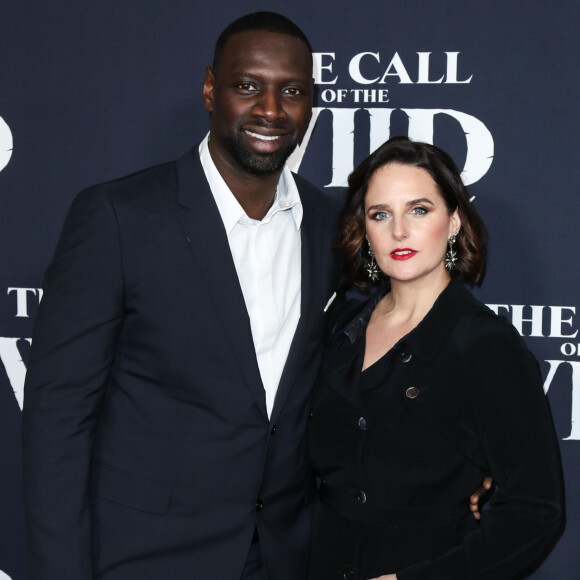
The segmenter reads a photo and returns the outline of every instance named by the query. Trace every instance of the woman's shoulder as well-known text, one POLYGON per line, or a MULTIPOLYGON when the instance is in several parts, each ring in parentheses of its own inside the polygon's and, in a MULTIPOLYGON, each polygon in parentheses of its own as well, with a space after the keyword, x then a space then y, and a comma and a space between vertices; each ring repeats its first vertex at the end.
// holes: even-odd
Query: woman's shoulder
POLYGON ((462 291, 463 296, 458 305, 462 310, 462 314, 459 319, 457 330, 464 335, 465 339, 469 339, 478 341, 483 340, 488 340, 494 337, 498 339, 513 340, 517 342, 522 342, 521 337, 515 328, 504 316, 498 315, 482 302, 473 296, 469 290, 463 288, 462 291))
POLYGON ((515 327, 503 316, 497 314, 465 289, 465 295, 461 302, 462 314, 459 318, 454 330, 454 343, 466 361, 478 361, 495 362, 512 360, 516 364, 523 359, 536 365, 535 359, 529 350, 524 340, 515 327))

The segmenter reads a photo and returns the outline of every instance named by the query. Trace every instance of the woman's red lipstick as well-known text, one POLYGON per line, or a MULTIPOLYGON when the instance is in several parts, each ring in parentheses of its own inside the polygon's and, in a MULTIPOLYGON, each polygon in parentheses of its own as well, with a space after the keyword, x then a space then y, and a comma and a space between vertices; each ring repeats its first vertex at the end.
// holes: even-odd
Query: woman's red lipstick
POLYGON ((392 259, 401 261, 409 259, 413 257, 416 253, 418 252, 414 250, 409 248, 397 248, 391 252, 390 255, 392 259))

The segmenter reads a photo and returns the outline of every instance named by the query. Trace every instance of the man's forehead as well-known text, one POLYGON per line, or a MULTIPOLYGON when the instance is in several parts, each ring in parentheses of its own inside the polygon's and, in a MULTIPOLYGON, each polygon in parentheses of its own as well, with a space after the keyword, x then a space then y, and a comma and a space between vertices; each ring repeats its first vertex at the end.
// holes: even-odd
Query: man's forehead
POLYGON ((297 65, 304 64, 311 65, 312 57, 308 46, 299 38, 288 34, 263 30, 253 30, 235 33, 229 38, 224 47, 221 60, 233 63, 258 58, 269 59, 267 58, 291 60, 297 65))

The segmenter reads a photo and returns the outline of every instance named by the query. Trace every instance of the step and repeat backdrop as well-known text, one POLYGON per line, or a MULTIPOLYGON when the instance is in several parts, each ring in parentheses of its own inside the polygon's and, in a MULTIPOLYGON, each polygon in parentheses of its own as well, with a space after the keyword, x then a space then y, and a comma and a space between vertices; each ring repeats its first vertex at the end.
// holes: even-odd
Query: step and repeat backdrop
MULTIPOLYGON (((263 9, 279 11, 297 22, 310 38, 314 51, 316 94, 313 119, 303 145, 292 157, 293 168, 320 187, 339 196, 351 169, 389 136, 400 135, 434 143, 452 154, 488 227, 490 239, 488 275, 476 295, 515 325, 539 360, 560 443, 566 486, 567 518, 565 530, 547 559, 530 577, 536 580, 575 580, 580 570, 580 288, 579 115, 580 4, 576 1, 396 1, 296 0, 292 3, 279 1, 103 0, 97 2, 21 0, 0 6, 0 579, 27 579, 23 517, 20 428, 24 381, 36 310, 42 298, 42 281, 68 207, 79 189, 178 157, 204 137, 209 123, 200 98, 205 66, 211 62, 214 42, 225 25, 242 14, 263 9)), ((504 408, 502 412, 513 415, 518 409, 504 408)))

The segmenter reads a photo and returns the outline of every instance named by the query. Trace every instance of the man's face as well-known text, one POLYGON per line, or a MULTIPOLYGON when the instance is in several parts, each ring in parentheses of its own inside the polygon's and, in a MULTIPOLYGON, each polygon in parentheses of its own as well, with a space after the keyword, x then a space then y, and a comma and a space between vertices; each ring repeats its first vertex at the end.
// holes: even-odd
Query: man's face
POLYGON ((205 108, 211 113, 210 128, 210 150, 218 168, 220 163, 226 163, 231 170, 256 175, 272 174, 280 170, 289 156, 301 141, 310 121, 312 106, 312 58, 307 46, 299 39, 289 35, 259 30, 239 33, 232 36, 226 44, 216 70, 207 69, 203 92, 205 108))

